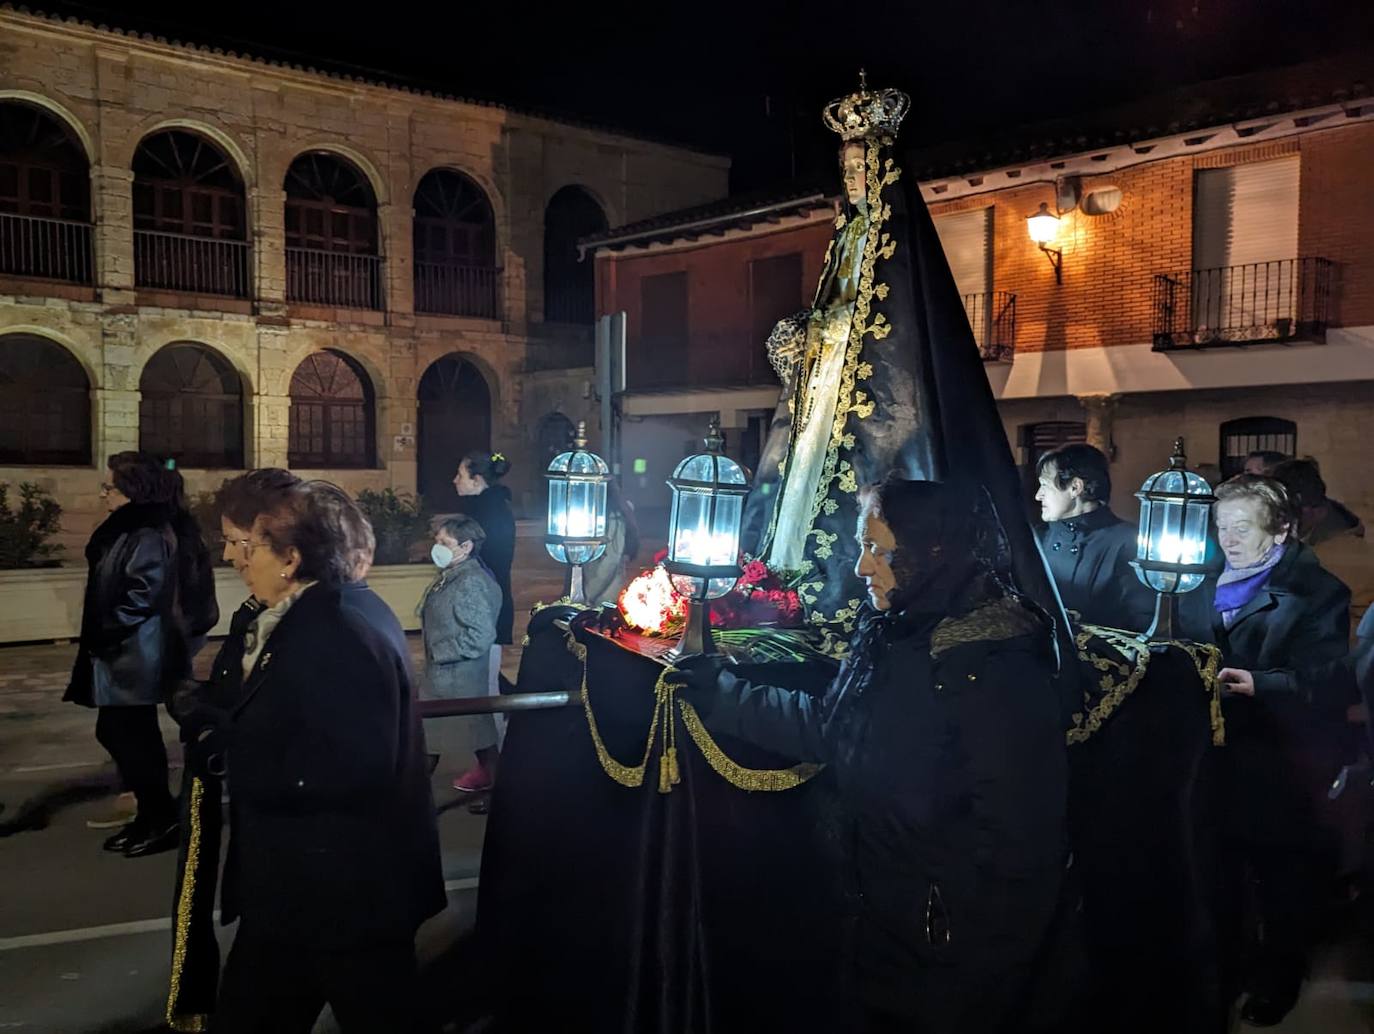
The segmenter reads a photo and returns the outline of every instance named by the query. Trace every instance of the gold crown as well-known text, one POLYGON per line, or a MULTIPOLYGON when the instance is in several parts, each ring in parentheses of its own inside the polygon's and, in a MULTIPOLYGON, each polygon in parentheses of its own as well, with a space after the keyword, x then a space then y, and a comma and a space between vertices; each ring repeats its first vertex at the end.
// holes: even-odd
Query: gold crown
POLYGON ((860 70, 860 88, 857 92, 831 102, 824 108, 822 116, 825 124, 845 141, 849 141, 883 135, 895 135, 910 106, 910 96, 898 90, 889 89, 873 92, 868 90, 865 71, 860 70))

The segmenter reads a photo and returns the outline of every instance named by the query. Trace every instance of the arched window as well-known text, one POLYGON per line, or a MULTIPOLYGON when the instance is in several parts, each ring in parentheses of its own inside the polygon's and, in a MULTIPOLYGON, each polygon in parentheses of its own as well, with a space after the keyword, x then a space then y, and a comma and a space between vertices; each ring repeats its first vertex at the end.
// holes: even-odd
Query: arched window
POLYGON ((546 320, 590 325, 595 319, 594 268, 592 259, 579 260, 577 243, 580 238, 605 231, 608 227, 607 219, 599 204, 581 187, 565 186, 554 195, 546 208, 544 226, 544 311, 546 320))
POLYGON ((74 135, 64 123, 37 106, 10 101, 0 102, 0 274, 35 277, 81 283, 92 283, 90 182, 89 161, 74 135))
POLYGON ((491 394, 486 380, 475 365, 456 354, 449 354, 431 364, 425 371, 418 385, 418 488, 429 507, 435 512, 450 512, 460 506, 452 481, 461 457, 468 451, 489 449, 491 442, 491 394))
POLYGON ((142 140, 133 160, 135 275, 138 286, 196 293, 248 297, 250 264, 244 187, 234 163, 218 146, 206 138, 185 130, 164 130, 142 140))
POLYGON ((290 383, 291 408, 289 450, 289 466, 308 468, 365 468, 375 465, 375 411, 373 393, 369 380, 357 363, 340 353, 328 350, 311 354, 296 368, 290 383))
POLYGON ((226 359, 202 344, 178 343, 165 346, 150 359, 140 378, 140 448, 157 455, 175 458, 181 467, 207 469, 239 469, 243 467, 243 393, 241 379, 226 359))
POLYGON ((1254 451, 1272 451, 1291 458, 1296 456, 1297 423, 1283 418, 1261 416, 1234 419, 1220 424, 1221 445, 1220 450, 1222 477, 1228 478, 1242 472, 1248 455, 1254 451))
POLYGON ((381 308, 381 271, 376 198, 366 177, 354 164, 327 152, 307 152, 292 162, 285 181, 285 223, 289 301, 356 308, 381 308))
POLYGON ((495 224, 491 206, 483 190, 467 176, 442 168, 427 173, 418 185, 414 198, 415 311, 492 318, 499 318, 499 275, 495 259, 495 224))
POLYGON ((82 366, 63 346, 41 337, 22 333, 0 335, 0 464, 89 465, 91 461, 90 383, 82 366))

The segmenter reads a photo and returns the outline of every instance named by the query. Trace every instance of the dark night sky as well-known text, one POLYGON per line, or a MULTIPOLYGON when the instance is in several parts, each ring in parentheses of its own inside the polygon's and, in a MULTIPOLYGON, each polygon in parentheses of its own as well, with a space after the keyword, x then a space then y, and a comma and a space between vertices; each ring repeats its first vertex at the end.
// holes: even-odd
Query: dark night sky
POLYGON ((829 99, 853 88, 859 65, 868 68, 870 84, 900 86, 915 98, 902 134, 908 144, 923 145, 991 133, 1002 127, 1072 115, 1183 83, 1245 72, 1374 45, 1374 3, 1348 0, 989 0, 938 2, 723 3, 711 0, 673 4, 606 2, 414 4, 398 0, 361 6, 240 0, 216 5, 150 0, 92 0, 34 6, 212 43, 252 43, 257 48, 382 70, 472 96, 541 108, 720 150, 735 157, 734 190, 746 190, 833 168, 833 139, 820 124, 819 109, 829 99))

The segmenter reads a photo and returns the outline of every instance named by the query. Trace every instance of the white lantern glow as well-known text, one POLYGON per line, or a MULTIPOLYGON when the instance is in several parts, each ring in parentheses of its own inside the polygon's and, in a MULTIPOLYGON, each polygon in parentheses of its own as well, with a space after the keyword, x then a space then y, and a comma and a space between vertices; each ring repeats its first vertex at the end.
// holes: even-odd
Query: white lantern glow
POLYGON ((1169 468, 1147 477, 1136 497, 1140 500, 1137 559, 1131 563, 1142 582, 1158 594, 1154 623, 1145 636, 1152 641, 1165 641, 1175 638, 1176 596, 1199 587, 1206 575, 1205 559, 1210 511, 1215 499, 1207 482, 1199 475, 1187 469, 1183 438, 1177 438, 1169 468))
POLYGON ((581 566, 600 557, 606 549, 607 483, 610 477, 609 467, 599 456, 587 450, 586 422, 579 422, 571 451, 561 453, 553 459, 546 471, 549 488, 547 516, 546 549, 553 558, 570 566, 564 592, 574 602, 582 602, 581 566))
POLYGON ((713 418, 706 441, 706 451, 681 460, 668 482, 672 495, 668 558, 663 565, 672 578, 675 590, 692 602, 684 636, 672 655, 710 651, 711 647, 707 601, 727 594, 739 578, 738 554, 743 505, 749 486, 740 466, 720 452, 723 444, 717 420, 713 418))

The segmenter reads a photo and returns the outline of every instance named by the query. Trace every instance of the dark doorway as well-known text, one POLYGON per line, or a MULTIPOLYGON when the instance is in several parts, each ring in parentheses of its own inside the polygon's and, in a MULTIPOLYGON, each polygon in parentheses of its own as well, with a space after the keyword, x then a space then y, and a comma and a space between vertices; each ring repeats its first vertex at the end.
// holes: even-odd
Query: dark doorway
POLYGON ((432 363, 421 377, 418 388, 418 491, 433 512, 448 513, 459 509, 458 496, 452 485, 460 459, 469 451, 491 449, 491 396, 486 380, 474 365, 454 353, 432 363))

